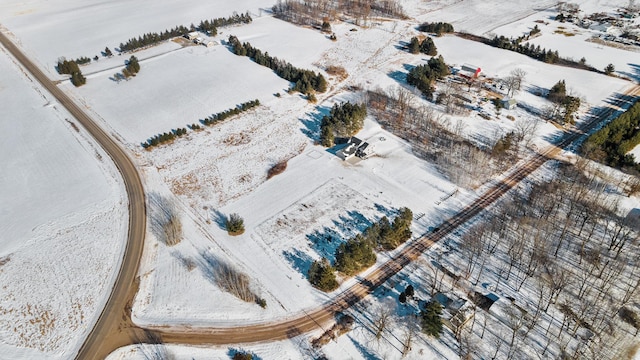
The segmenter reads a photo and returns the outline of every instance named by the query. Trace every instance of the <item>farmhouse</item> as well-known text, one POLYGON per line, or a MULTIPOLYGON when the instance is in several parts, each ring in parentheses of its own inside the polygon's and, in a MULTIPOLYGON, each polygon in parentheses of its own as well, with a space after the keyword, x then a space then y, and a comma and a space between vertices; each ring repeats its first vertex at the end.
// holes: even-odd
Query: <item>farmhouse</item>
POLYGON ((355 156, 363 159, 370 155, 372 151, 373 147, 367 142, 365 142, 360 139, 356 137, 350 137, 347 141, 345 146, 341 149, 337 151, 336 155, 345 161, 355 156))

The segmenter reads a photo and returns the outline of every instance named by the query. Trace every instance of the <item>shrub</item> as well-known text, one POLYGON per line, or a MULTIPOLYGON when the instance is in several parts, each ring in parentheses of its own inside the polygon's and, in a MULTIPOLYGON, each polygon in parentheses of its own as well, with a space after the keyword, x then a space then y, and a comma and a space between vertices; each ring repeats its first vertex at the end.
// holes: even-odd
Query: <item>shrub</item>
POLYGON ((250 287, 250 280, 248 276, 238 270, 230 264, 224 261, 217 259, 209 259, 210 266, 212 267, 211 271, 217 285, 223 290, 230 293, 240 299, 246 302, 256 302, 257 296, 252 291, 250 287))
POLYGON ((241 352, 236 352, 233 357, 233 360, 251 360, 253 359, 253 355, 251 353, 241 352))
POLYGON ((275 176, 284 172, 287 166, 287 161, 285 160, 279 162, 269 169, 267 176, 267 180, 275 176))
POLYGON ((256 303, 264 309, 267 307, 267 303, 265 299, 258 297, 256 299, 256 303))
POLYGON ((244 221, 237 213, 233 213, 227 218, 226 223, 226 230, 228 231, 229 235, 235 236, 243 234, 245 230, 244 225, 244 221))

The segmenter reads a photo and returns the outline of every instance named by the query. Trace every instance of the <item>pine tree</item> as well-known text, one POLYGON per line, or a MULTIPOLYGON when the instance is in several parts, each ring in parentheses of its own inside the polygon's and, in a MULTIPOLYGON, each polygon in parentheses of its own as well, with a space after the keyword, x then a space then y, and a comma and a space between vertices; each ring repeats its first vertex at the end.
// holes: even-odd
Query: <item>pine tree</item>
POLYGON ((615 66, 614 65, 610 63, 605 67, 604 71, 606 75, 612 75, 615 70, 615 66))
POLYGON ((418 38, 416 37, 412 37, 409 44, 409 52, 413 54, 418 54, 420 51, 420 42, 418 38))
POLYGON ((425 308, 420 314, 422 330, 425 334, 439 338, 441 333, 443 329, 443 325, 441 317, 442 313, 442 306, 438 301, 432 300, 426 304, 425 308))
POLYGON ((321 261, 314 261, 311 266, 308 272, 308 278, 310 283, 315 287, 321 290, 326 291, 332 291, 336 289, 339 285, 336 279, 334 270, 329 263, 328 260, 323 258, 321 261))
POLYGON ((421 52, 427 55, 433 56, 437 55, 437 49, 434 42, 433 42, 432 38, 428 37, 420 44, 420 52, 421 52))

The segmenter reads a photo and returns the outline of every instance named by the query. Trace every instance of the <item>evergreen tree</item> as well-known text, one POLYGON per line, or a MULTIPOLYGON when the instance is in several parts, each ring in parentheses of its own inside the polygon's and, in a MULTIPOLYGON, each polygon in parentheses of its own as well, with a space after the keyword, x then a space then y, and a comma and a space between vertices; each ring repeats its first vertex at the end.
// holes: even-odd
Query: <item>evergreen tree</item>
POLYGON ((420 44, 420 52, 421 52, 427 55, 433 56, 437 55, 437 49, 434 42, 433 42, 432 38, 428 37, 420 44))
POLYGON ((615 70, 615 66, 614 65, 610 63, 605 67, 604 71, 606 75, 612 75, 615 70))
POLYGON ((409 44, 409 52, 413 54, 418 54, 420 51, 420 42, 418 38, 416 37, 412 37, 409 44))
POLYGON ((427 303, 425 309, 421 311, 420 315, 422 331, 426 334, 434 337, 439 338, 441 333, 443 329, 443 325, 441 317, 442 313, 442 306, 438 301, 432 300, 427 303))
MULTIPOLYGON (((110 51, 109 47, 105 47, 104 54, 106 57, 110 57, 114 55, 113 54, 111 50, 110 51)), ((121 46, 122 48, 122 43, 121 46)))
POLYGON ((308 278, 310 283, 315 287, 321 290, 326 292, 335 290, 339 285, 336 279, 334 270, 326 259, 323 258, 321 261, 314 261, 311 266, 308 272, 308 278))
POLYGON ((548 99, 553 102, 556 103, 563 103, 566 96, 566 85, 564 80, 560 80, 551 88, 548 95, 548 99))

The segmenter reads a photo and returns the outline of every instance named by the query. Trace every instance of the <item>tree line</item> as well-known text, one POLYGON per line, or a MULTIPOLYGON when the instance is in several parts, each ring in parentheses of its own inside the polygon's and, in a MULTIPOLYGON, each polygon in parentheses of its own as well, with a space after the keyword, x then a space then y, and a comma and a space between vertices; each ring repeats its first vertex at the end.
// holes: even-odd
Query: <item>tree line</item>
MULTIPOLYGON (((249 110, 260 105, 259 99, 254 100, 243 103, 234 108, 230 109, 211 115, 200 121, 203 125, 212 126, 228 118, 249 110)), ((195 123, 186 127, 174 129, 170 132, 161 133, 150 138, 145 142, 141 143, 141 146, 146 149, 160 145, 171 141, 186 134, 188 128, 194 131, 200 130, 201 126, 195 123)))
MULTIPOLYGON (((214 19, 201 21, 195 29, 205 32, 212 36, 217 36, 217 28, 222 27, 239 24, 248 24, 252 22, 252 18, 248 11, 244 14, 239 14, 235 13, 230 17, 226 18, 222 17, 214 19)), ((193 24, 191 28, 194 28, 193 24)))
POLYGON ((165 30, 164 32, 156 32, 144 34, 140 36, 129 39, 128 41, 119 45, 119 51, 122 52, 134 51, 134 50, 156 44, 163 41, 176 37, 187 35, 189 32, 198 30, 209 33, 214 37, 217 33, 217 28, 219 27, 237 24, 246 24, 252 22, 252 19, 248 12, 245 14, 235 14, 227 18, 220 18, 201 21, 198 27, 194 26, 193 24, 189 27, 183 25, 179 25, 173 28, 165 30))
POLYGON ((334 145, 335 136, 345 137, 354 135, 364 127, 364 120, 367 114, 366 108, 366 104, 353 104, 349 102, 344 102, 339 104, 334 104, 329 114, 323 117, 321 121, 320 132, 320 141, 323 146, 330 147, 334 145))
POLYGON ((443 57, 441 55, 437 57, 433 57, 425 64, 414 67, 407 75, 407 81, 409 84, 417 87, 427 99, 432 99, 435 89, 433 85, 437 79, 440 79, 449 74, 450 74, 449 67, 444 61, 443 57))
POLYGON ((292 90, 308 95, 314 91, 322 93, 326 91, 327 87, 327 82, 323 75, 309 70, 297 68, 285 61, 269 55, 268 52, 264 52, 254 47, 249 42, 241 43, 236 36, 231 35, 228 40, 233 52, 239 56, 246 56, 250 58, 258 64, 272 69, 278 76, 286 80, 294 83, 292 90))
POLYGON ((320 26, 325 20, 330 21, 340 20, 340 16, 346 16, 354 19, 356 25, 369 22, 372 16, 385 16, 404 19, 408 18, 398 0, 338 0, 316 1, 288 0, 278 0, 276 4, 271 8, 276 17, 296 24, 303 25, 320 26))
POLYGON ((400 209, 397 215, 391 223, 386 216, 371 225, 363 232, 341 244, 335 251, 335 267, 331 266, 328 260, 324 258, 318 261, 314 261, 308 272, 309 282, 315 287, 324 291, 333 291, 339 286, 335 276, 336 270, 348 276, 354 275, 375 264, 376 260, 375 249, 391 251, 411 238, 411 232, 410 228, 413 216, 412 211, 406 207, 400 209))
POLYGON ((588 157, 594 160, 602 162, 610 166, 622 168, 633 169, 640 172, 640 168, 632 154, 626 154, 636 146, 640 144, 640 132, 638 128, 640 125, 640 102, 637 102, 625 112, 588 138, 582 148, 582 152, 588 157))

